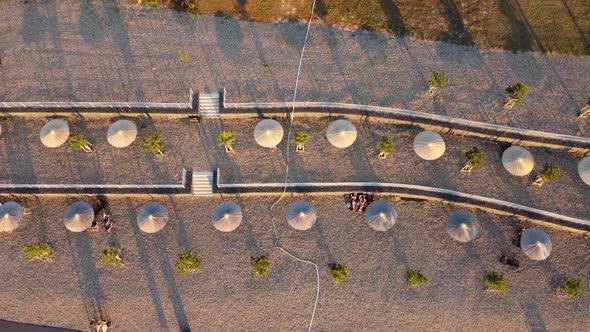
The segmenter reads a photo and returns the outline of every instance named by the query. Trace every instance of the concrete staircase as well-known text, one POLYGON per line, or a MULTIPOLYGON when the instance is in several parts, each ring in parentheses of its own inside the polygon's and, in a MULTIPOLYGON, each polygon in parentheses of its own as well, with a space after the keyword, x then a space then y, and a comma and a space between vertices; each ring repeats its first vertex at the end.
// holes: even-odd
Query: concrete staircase
POLYGON ((192 175, 192 187, 191 185, 192 194, 198 196, 205 196, 212 195, 213 191, 213 172, 193 172, 192 175))
POLYGON ((198 100, 198 107, 199 115, 203 118, 220 118, 219 105, 219 101, 220 97, 219 93, 213 93, 207 94, 203 93, 199 93, 198 100))

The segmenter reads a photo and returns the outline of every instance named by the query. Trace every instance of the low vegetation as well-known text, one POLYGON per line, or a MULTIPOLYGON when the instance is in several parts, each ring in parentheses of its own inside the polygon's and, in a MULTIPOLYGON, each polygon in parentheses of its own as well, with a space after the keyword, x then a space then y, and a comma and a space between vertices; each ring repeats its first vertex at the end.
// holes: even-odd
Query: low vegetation
POLYGON ((440 90, 442 90, 444 86, 449 82, 448 77, 446 73, 443 73, 433 72, 431 78, 428 83, 429 83, 430 87, 434 87, 440 90))
POLYGON ((78 151, 92 152, 93 148, 92 149, 92 144, 86 139, 84 135, 80 134, 75 134, 70 136, 69 141, 73 150, 78 151))
POLYGON ((251 275, 254 277, 261 277, 266 278, 271 268, 272 264, 268 259, 269 258, 265 255, 257 257, 251 257, 251 275))
POLYGON ((506 279, 503 275, 503 274, 496 272, 492 272, 492 273, 486 276, 484 280, 484 285, 486 286, 488 290, 492 291, 497 292, 502 295, 504 295, 507 287, 511 282, 510 280, 506 279))
POLYGON ((483 165, 487 158, 486 154, 481 150, 476 147, 475 147, 470 150, 466 152, 465 153, 464 157, 466 165, 470 166, 474 169, 480 168, 483 165))
POLYGON ((429 279, 420 272, 421 271, 415 270, 408 270, 407 273, 408 285, 410 288, 414 288, 420 286, 420 285, 429 283, 429 279))
POLYGON ((383 159, 387 157, 387 155, 394 152, 394 147, 393 140, 389 137, 382 137, 380 141, 377 144, 377 148, 379 152, 379 157, 383 159))
POLYGON ((510 86, 505 89, 505 92, 510 100, 514 100, 514 102, 518 105, 522 104, 524 101, 528 93, 528 87, 525 85, 520 83, 516 83, 515 85, 510 86))
POLYGON ((299 151, 303 151, 304 149, 305 144, 307 143, 309 139, 309 135, 306 133, 302 131, 298 131, 296 134, 290 141, 291 144, 296 145, 296 149, 299 151))
POLYGON ((36 260, 46 261, 50 260, 52 251, 51 247, 46 239, 44 239, 37 243, 25 244, 23 247, 24 258, 26 262, 30 262, 36 260))
POLYGON ((340 285, 342 284, 349 278, 350 270, 346 265, 340 264, 329 264, 328 269, 329 276, 330 276, 335 283, 340 285))
POLYGON ((581 278, 574 279, 572 278, 564 278, 562 282, 562 284, 561 288, 565 294, 566 294, 570 297, 576 297, 583 293, 585 289, 581 278))
POLYGON ((105 267, 123 267, 124 265, 122 260, 121 255, 123 249, 112 244, 112 247, 108 249, 103 250, 101 254, 98 259, 99 264, 105 267))
POLYGON ((558 181, 560 177, 560 169, 558 165, 552 164, 546 164, 540 174, 540 176, 544 181, 545 182, 550 183, 554 183, 558 181))
POLYGON ((144 137, 143 143, 144 151, 147 152, 152 153, 155 155, 163 155, 163 152, 164 146, 161 142, 158 132, 154 132, 153 134, 145 138, 144 137))
MULTIPOLYGON (((439 0, 431 1, 412 0, 396 1, 368 0, 355 1, 345 0, 323 0, 316 3, 315 20, 320 20, 327 25, 389 33, 398 36, 410 37, 422 40, 436 40, 488 49, 500 48, 515 51, 538 51, 553 55, 560 54, 573 54, 586 55, 590 54, 590 48, 585 39, 579 36, 590 36, 590 18, 586 1, 568 1, 564 8, 565 1, 527 1, 523 2, 488 0, 453 2, 439 0)), ((289 1, 280 6, 274 5, 277 1, 269 0, 232 1, 205 0, 131 0, 153 8, 167 7, 202 15, 230 17, 260 22, 275 23, 288 17, 297 20, 308 20, 311 5, 309 1, 289 1)))
POLYGON ((180 273, 180 274, 188 272, 195 272, 200 270, 201 266, 200 262, 196 256, 192 252, 188 251, 184 251, 179 254, 179 258, 177 263, 175 264, 175 268, 176 272, 180 273))
POLYGON ((224 146, 227 153, 233 151, 233 146, 235 143, 235 131, 231 130, 222 130, 218 135, 217 140, 217 144, 220 146, 224 146))

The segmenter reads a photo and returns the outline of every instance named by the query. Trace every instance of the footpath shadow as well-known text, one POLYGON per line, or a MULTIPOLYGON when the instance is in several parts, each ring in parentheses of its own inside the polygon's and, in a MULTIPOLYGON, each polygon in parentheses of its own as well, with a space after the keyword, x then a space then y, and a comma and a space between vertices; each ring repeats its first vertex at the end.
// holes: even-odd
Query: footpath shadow
POLYGON ((190 332, 191 330, 176 282, 174 272, 165 250, 165 246, 161 234, 156 234, 157 239, 156 246, 159 261, 166 285, 167 290, 174 312, 179 328, 180 332, 190 332))
POLYGON ((79 26, 80 34, 86 43, 96 47, 100 46, 101 41, 102 37, 101 32, 104 28, 103 23, 103 19, 98 14, 92 2, 88 0, 80 0, 80 7, 79 26))
POLYGON ((39 42, 45 39, 45 34, 47 31, 47 17, 41 13, 40 9, 43 5, 36 1, 32 2, 27 2, 24 8, 23 13, 22 21, 21 32, 24 42, 28 44, 32 43, 39 42))

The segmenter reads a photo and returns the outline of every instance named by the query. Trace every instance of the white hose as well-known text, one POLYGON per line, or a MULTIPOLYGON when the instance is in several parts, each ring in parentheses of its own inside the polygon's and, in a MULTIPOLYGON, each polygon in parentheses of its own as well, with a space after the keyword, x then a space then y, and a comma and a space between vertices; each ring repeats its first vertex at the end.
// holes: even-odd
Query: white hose
MULTIPOLYGON (((294 114, 295 112, 295 102, 297 97, 298 87, 302 64, 309 34, 314 11, 315 10, 316 0, 314 0, 312 4, 310 15, 308 22, 304 41, 300 56, 294 88, 292 109, 289 115, 289 126, 287 136, 287 143, 288 145, 291 138, 294 114)), ((275 224, 273 217, 272 223, 275 242, 275 247, 286 253, 290 257, 296 260, 304 263, 313 265, 315 267, 317 283, 315 301, 308 329, 308 332, 311 332, 319 298, 320 287, 319 270, 318 266, 314 262, 302 259, 295 256, 290 253, 285 249, 278 245, 278 235, 275 224)), ((275 203, 270 208, 271 212, 276 205, 280 202, 286 193, 289 171, 290 153, 290 149, 287 147, 286 156, 286 162, 284 186, 282 193, 275 203)))

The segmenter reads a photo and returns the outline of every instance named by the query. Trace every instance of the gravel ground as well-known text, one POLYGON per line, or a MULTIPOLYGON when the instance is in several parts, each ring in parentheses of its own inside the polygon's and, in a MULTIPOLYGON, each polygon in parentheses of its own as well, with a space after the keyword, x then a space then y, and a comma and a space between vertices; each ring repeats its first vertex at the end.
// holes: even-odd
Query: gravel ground
POLYGON ((312 267, 294 261, 272 247, 272 220, 276 221, 281 244, 297 255, 319 264, 321 290, 314 330, 397 331, 471 331, 475 330, 524 331, 532 330, 563 331, 583 330, 590 322, 590 291, 573 300, 556 297, 555 290, 562 276, 586 276, 590 273, 589 240, 548 228, 554 247, 552 254, 545 262, 527 260, 511 242, 518 227, 531 227, 510 218, 475 212, 481 224, 481 237, 469 244, 454 243, 444 230, 444 219, 453 209, 448 206, 424 203, 396 203, 400 219, 391 231, 384 233, 374 232, 364 223, 361 215, 345 210, 341 197, 309 197, 318 210, 318 224, 305 233, 291 229, 284 220, 288 203, 301 197, 285 197, 270 215, 269 208, 277 197, 223 197, 241 204, 246 219, 235 233, 221 234, 210 225, 209 217, 212 209, 222 198, 159 198, 169 210, 172 221, 157 235, 141 234, 134 222, 137 208, 149 199, 129 198, 110 199, 108 204, 116 224, 113 233, 69 233, 63 225, 61 215, 72 198, 27 198, 32 212, 13 234, 0 234, 0 258, 3 263, 0 283, 2 319, 85 330, 90 317, 100 312, 111 317, 116 331, 177 330, 210 331, 248 331, 261 330, 302 331, 308 326, 315 290, 315 277, 312 267), (21 257, 22 245, 46 236, 55 250, 52 263, 25 263, 21 257), (186 248, 196 251, 204 266, 197 274, 177 275, 173 270, 177 253, 186 248), (126 268, 108 269, 96 264, 97 255, 112 241, 122 244, 126 268), (512 281, 504 297, 485 292, 482 283, 483 276, 490 271, 501 271, 512 281), (273 266, 268 279, 252 279, 249 275, 249 256, 269 253, 273 266), (333 285, 327 274, 327 265, 334 261, 351 267, 351 278, 342 286, 333 285), (411 290, 404 285, 406 269, 419 269, 432 280, 429 285, 411 290), (522 264, 518 270, 511 270, 497 262, 499 254, 515 254, 522 264))
MULTIPOLYGON (((282 24, 262 24, 209 17, 193 16, 167 9, 156 10, 118 1, 28 1, 5 0, 0 3, 0 52, 3 64, 0 68, 0 99, 8 101, 64 100, 81 101, 184 101, 189 88, 199 91, 226 88, 231 101, 290 101, 304 29, 304 25, 282 24)), ((588 122, 576 120, 576 113, 590 96, 590 57, 552 56, 502 51, 486 51, 449 44, 406 40, 367 32, 360 33, 344 32, 321 26, 313 26, 300 80, 299 100, 365 103, 375 105, 399 107, 493 123, 582 136, 590 132, 588 122), (504 99, 503 88, 520 81, 530 87, 529 96, 524 104, 509 112, 500 109, 504 99), (432 99, 423 97, 431 71, 447 72, 451 81, 440 97, 432 99)))

